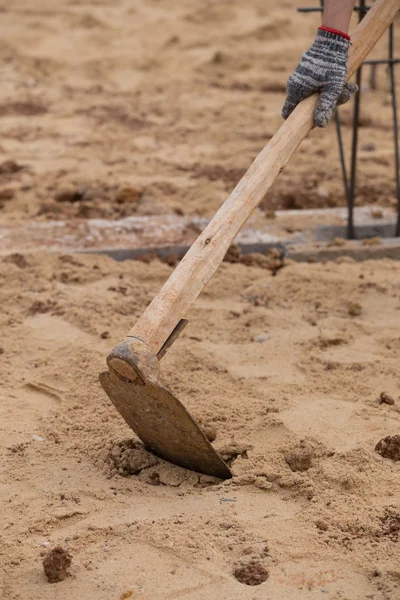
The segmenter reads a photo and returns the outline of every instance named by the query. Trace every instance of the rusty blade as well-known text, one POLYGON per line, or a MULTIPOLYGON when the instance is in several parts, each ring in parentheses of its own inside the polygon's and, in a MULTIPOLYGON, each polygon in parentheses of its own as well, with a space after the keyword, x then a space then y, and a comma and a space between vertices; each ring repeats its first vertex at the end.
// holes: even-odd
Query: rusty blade
POLYGON ((121 415, 150 451, 161 458, 185 468, 198 472, 224 479, 231 478, 231 473, 228 467, 210 443, 200 428, 179 400, 165 388, 158 384, 146 381, 144 385, 140 383, 136 384, 118 375, 111 369, 101 373, 99 377, 102 386, 112 402, 121 415))

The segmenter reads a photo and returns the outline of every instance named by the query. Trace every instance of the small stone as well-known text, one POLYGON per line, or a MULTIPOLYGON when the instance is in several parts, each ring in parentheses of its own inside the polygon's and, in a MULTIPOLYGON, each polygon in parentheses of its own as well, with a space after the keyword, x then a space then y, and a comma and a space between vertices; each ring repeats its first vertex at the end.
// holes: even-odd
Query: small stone
POLYGON ((349 302, 348 305, 348 314, 351 316, 360 316, 362 312, 362 308, 360 304, 355 302, 349 302))
POLYGON ((197 422, 200 427, 207 438, 209 442, 214 442, 217 436, 217 430, 215 426, 214 426, 212 422, 204 420, 201 418, 197 418, 197 422))
POLYGON ((105 331, 101 333, 100 336, 103 339, 108 339, 110 338, 110 334, 109 331, 105 331))
POLYGON ((225 55, 219 50, 215 52, 215 53, 211 60, 212 63, 216 64, 220 64, 224 61, 225 55))
POLYGON ((254 337, 253 340, 253 341, 258 343, 262 343, 270 339, 270 335, 268 334, 261 334, 259 335, 254 337))
POLYGON ((215 441, 217 436, 217 431, 213 424, 207 423, 205 423, 202 427, 203 431, 205 434, 209 442, 213 442, 215 441))
POLYGON ((368 143, 361 146, 360 150, 367 152, 371 152, 376 150, 376 145, 373 143, 368 143))
POLYGON ((5 351, 3 346, 0 345, 0 356, 2 353, 3 355, 5 351))
POLYGON ((379 403, 382 404, 393 405, 395 404, 395 400, 386 392, 382 392, 380 395, 379 399, 379 403))
POLYGON ((376 450, 383 458, 388 458, 394 461, 400 461, 400 435, 395 435, 393 436, 388 436, 379 441, 375 448, 375 452, 376 450))
POLYGON ((34 434, 33 433, 32 438, 35 441, 43 442, 44 440, 44 438, 38 435, 34 434))
POLYGON ((56 583, 64 580, 69 576, 68 570, 72 561, 72 557, 68 551, 63 549, 61 546, 57 546, 48 553, 46 555, 43 561, 43 567, 47 578, 50 583, 56 583))

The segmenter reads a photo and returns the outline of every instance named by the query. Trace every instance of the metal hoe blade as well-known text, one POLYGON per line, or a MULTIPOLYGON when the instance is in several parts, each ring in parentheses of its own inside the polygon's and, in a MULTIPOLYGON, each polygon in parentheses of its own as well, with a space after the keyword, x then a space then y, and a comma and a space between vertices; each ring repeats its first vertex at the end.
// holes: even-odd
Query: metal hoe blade
POLYGON ((185 468, 198 472, 224 479, 230 478, 231 474, 228 467, 210 443, 200 428, 182 404, 174 395, 161 385, 149 382, 141 383, 134 383, 118 375, 111 369, 100 374, 100 382, 112 402, 121 415, 150 451, 161 458, 185 468))

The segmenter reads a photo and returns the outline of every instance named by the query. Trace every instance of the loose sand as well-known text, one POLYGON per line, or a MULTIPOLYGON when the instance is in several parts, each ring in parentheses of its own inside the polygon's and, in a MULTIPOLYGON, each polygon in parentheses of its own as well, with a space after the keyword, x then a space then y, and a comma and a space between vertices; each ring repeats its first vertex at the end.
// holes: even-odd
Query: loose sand
POLYGON ((1 290, 1 444, 2 448, 1 507, 3 597, 9 599, 118 599, 131 589, 133 598, 235 598, 313 598, 323 593, 329 599, 399 598, 400 463, 381 457, 373 448, 383 437, 400 433, 398 358, 400 343, 400 272, 397 261, 287 265, 273 276, 268 269, 225 262, 189 315, 190 324, 162 363, 162 380, 215 435, 215 446, 232 465, 234 480, 221 483, 155 460, 136 445, 134 436, 107 399, 97 380, 108 350, 124 335, 172 269, 163 263, 115 262, 103 257, 29 255, 0 262, 1 290), (56 584, 47 583, 41 563, 43 554, 59 544, 72 554, 71 578, 56 584), (233 578, 250 562, 258 563, 269 572, 269 579, 259 587, 249 587, 233 578), (395 400, 394 405, 379 402, 383 390, 395 400))
MULTIPOLYGON (((10 4, 0 0, 0 59, 3 65, 0 92, 1 158, 17 161, 24 169, 8 176, 0 174, 0 208, 3 222, 34 216, 43 220, 68 216, 116 218, 133 214, 193 214, 211 216, 280 124, 287 77, 313 39, 320 18, 318 14, 299 15, 294 7, 312 5, 315 0, 204 0, 58 0, 19 0, 10 4)), ((344 201, 334 123, 323 133, 315 131, 303 144, 262 205, 268 217, 272 208, 295 208, 342 205, 344 201)), ((387 74, 383 66, 377 70, 377 91, 369 90, 369 68, 365 68, 360 137, 359 203, 394 204, 392 121, 387 74)), ((346 146, 351 142, 351 106, 341 109, 346 146)), ((372 55, 382 58, 387 50, 386 35, 372 55)), ((396 27, 397 46, 400 30, 396 27)))
MULTIPOLYGON (((327 598, 331 600, 395 600, 400 597, 400 463, 380 456, 374 448, 383 437, 400 434, 399 364, 400 338, 400 266, 388 260, 355 264, 348 260, 320 265, 288 264, 273 276, 262 260, 250 265, 225 263, 189 314, 190 324, 161 364, 163 381, 202 423, 233 470, 233 481, 219 482, 159 461, 144 451, 100 388, 96 375, 104 369, 106 352, 125 334, 171 272, 171 267, 156 261, 116 263, 104 257, 38 254, 12 255, 0 262, 0 453, 0 600, 107 600, 132 599, 250 600, 327 598), (46 553, 60 545, 73 557, 69 577, 58 583, 48 583, 41 563, 46 553), (386 391, 395 404, 378 400, 386 391)), ((295 0, 273 1, 120 0, 0 1, 0 59, 2 63, 0 94, 0 224, 18 226, 30 220, 100 217, 114 219, 133 214, 211 216, 279 124, 287 76, 313 38, 319 16, 297 16, 295 0)), ((341 205, 343 198, 333 125, 324 132, 313 132, 271 191, 256 219, 267 224, 272 208, 341 205)), ((382 68, 378 73, 378 91, 365 90, 360 135, 360 202, 393 206, 393 157, 386 75, 382 68)), ((346 142, 350 136, 350 107, 342 109, 346 142)), ((385 46, 381 44, 374 54, 381 57, 385 46)))

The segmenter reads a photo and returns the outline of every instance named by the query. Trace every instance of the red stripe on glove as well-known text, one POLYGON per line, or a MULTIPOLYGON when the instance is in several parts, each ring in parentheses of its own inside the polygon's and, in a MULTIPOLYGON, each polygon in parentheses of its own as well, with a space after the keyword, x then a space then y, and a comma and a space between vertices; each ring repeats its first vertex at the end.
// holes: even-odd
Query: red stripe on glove
POLYGON ((338 30, 332 29, 325 26, 320 26, 319 29, 322 30, 339 35, 350 41, 351 37, 347 34, 338 30))

